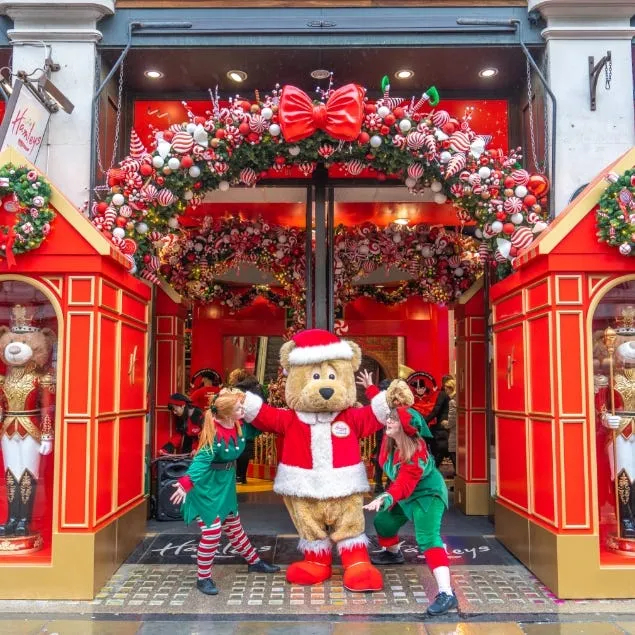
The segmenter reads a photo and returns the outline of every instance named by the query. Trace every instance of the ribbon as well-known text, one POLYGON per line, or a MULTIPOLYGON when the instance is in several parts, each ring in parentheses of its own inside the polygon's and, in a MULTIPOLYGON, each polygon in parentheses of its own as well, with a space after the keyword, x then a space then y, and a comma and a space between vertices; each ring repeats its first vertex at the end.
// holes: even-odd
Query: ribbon
POLYGON ((355 84, 348 84, 332 92, 326 103, 314 104, 308 95, 303 91, 293 86, 285 86, 282 91, 279 107, 279 119, 283 137, 287 143, 293 143, 311 136, 318 130, 324 130, 330 137, 342 141, 353 141, 360 135, 364 112, 363 107, 364 89, 355 84))
POLYGON ((15 266, 16 262, 14 253, 12 249, 15 241, 16 235, 12 226, 6 234, 0 233, 0 245, 5 246, 5 255, 7 263, 7 268, 10 269, 15 266))

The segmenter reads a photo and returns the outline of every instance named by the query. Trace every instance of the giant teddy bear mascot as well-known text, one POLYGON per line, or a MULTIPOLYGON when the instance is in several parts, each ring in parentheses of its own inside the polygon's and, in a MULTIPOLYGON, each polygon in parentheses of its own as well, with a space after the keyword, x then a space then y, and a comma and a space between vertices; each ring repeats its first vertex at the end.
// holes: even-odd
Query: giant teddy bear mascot
POLYGON ((55 385, 48 367, 49 360, 56 338, 52 329, 33 327, 33 318, 25 307, 16 304, 12 309, 11 327, 0 326, 0 357, 6 368, 5 375, 0 377, 0 440, 4 465, 8 507, 7 521, 0 526, 0 537, 31 535, 30 525, 37 486, 41 456, 52 453, 55 400, 55 385))
POLYGON ((261 430, 278 433, 284 437, 283 449, 274 484, 274 491, 281 494, 300 537, 299 549, 304 555, 304 560, 291 564, 287 571, 287 579, 291 584, 306 585, 317 584, 330 578, 332 573, 332 546, 337 545, 344 570, 343 584, 349 591, 379 591, 383 585, 381 573, 370 563, 363 511, 363 495, 369 488, 365 466, 361 460, 359 439, 372 434, 382 427, 390 412, 390 404, 399 403, 412 404, 412 394, 406 383, 397 379, 384 391, 375 396, 368 407, 355 408, 356 396, 355 372, 359 369, 362 356, 360 348, 353 342, 342 340, 329 332, 315 329, 300 332, 282 346, 281 365, 287 373, 285 396, 289 410, 270 407, 254 394, 245 393, 245 420, 261 430))

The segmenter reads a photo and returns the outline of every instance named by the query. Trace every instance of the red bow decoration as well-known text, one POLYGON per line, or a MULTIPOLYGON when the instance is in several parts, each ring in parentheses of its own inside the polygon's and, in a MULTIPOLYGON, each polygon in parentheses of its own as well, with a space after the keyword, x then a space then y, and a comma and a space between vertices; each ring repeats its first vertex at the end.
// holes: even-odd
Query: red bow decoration
POLYGON ((293 143, 311 136, 318 130, 323 130, 333 138, 342 141, 353 141, 360 135, 364 112, 363 103, 364 89, 356 84, 348 84, 334 91, 325 103, 314 104, 307 94, 294 86, 285 86, 282 91, 279 107, 279 118, 283 137, 287 143, 293 143))
POLYGON ((16 235, 12 226, 6 235, 0 232, 0 246, 5 246, 5 255, 7 263, 7 268, 10 269, 15 266, 16 262, 15 257, 13 250, 13 245, 15 241, 16 235))

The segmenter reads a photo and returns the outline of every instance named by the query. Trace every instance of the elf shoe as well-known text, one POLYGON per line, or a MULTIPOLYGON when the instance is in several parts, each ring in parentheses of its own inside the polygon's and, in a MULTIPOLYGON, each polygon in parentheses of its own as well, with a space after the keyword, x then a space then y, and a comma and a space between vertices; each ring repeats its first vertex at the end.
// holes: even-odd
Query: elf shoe
POLYGON ((288 568, 286 574, 286 578, 289 583, 297 585, 312 585, 321 583, 330 578, 332 574, 332 552, 330 551, 322 551, 318 553, 310 551, 305 552, 303 561, 293 563, 288 568))
POLYGON ((382 576, 378 569, 371 564, 367 548, 365 544, 358 544, 353 546, 340 549, 340 554, 344 570, 343 579, 343 586, 350 591, 355 592, 363 592, 380 591, 383 587, 383 581, 382 576))

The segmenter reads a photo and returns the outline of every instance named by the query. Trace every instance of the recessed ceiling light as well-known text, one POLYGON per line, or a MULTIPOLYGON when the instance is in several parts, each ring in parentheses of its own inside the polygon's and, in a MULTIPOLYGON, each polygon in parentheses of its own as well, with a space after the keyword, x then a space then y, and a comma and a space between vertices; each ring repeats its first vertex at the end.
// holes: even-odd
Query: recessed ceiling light
POLYGON ((485 68, 480 71, 479 72, 479 76, 483 78, 490 78, 496 76, 498 73, 498 69, 494 68, 485 68))
POLYGON ((397 212, 396 217, 393 222, 398 225, 404 226, 409 224, 409 214, 407 210, 402 209, 397 212))
POLYGON ((396 72, 395 74, 395 78, 403 80, 412 78, 414 75, 414 71, 413 71, 409 69, 401 69, 396 72))
POLYGON ((233 81, 238 83, 242 82, 246 80, 248 76, 246 72, 239 70, 229 70, 226 75, 229 79, 233 81))
POLYGON ((144 73, 145 76, 151 79, 158 79, 164 77, 164 73, 160 71, 156 70, 146 70, 144 73))
POLYGON ((331 76, 331 72, 325 69, 314 69, 310 74, 310 76, 314 79, 325 79, 330 77, 331 76))

